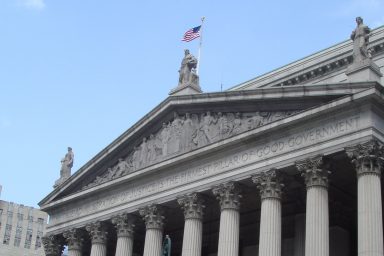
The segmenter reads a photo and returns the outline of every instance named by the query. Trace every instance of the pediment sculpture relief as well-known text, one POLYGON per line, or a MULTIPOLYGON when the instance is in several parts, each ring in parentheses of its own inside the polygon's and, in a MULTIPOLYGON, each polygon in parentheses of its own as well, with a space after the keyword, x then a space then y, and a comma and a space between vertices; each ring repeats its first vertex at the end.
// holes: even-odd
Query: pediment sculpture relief
POLYGON ((155 133, 143 138, 140 144, 133 147, 128 156, 119 159, 117 164, 107 169, 101 176, 97 176, 93 182, 83 187, 83 189, 92 187, 133 172, 166 159, 172 156, 178 155, 239 134, 289 116, 299 112, 297 111, 263 112, 229 113, 218 112, 214 113, 208 111, 204 113, 187 113, 182 116, 176 113, 171 121, 163 123, 161 128, 155 133))

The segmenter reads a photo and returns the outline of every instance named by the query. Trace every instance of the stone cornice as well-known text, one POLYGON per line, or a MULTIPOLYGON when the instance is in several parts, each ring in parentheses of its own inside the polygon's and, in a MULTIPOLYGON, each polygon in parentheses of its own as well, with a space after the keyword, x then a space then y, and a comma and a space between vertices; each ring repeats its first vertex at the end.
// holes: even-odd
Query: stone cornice
POLYGON ((356 172, 358 177, 362 175, 372 174, 380 176, 383 169, 384 163, 384 148, 383 143, 379 142, 379 141, 375 139, 364 143, 359 144, 349 147, 345 148, 346 153, 351 160, 355 167, 356 172))
POLYGON ((205 207, 203 204, 204 201, 198 193, 192 193, 182 196, 177 199, 178 204, 180 205, 184 212, 185 219, 202 219, 203 215, 203 210, 205 207))
POLYGON ((241 191, 239 185, 236 183, 231 181, 215 186, 212 190, 213 194, 215 195, 220 204, 221 210, 231 209, 238 210, 240 209, 240 200, 242 197, 240 194, 241 191))
POLYGON ((319 155, 314 157, 303 159, 305 160, 298 161, 295 163, 297 168, 301 174, 304 179, 307 189, 314 186, 328 187, 328 176, 330 172, 329 172, 324 164, 324 160, 322 155, 319 155))
POLYGON ((139 208, 139 212, 143 219, 145 223, 146 227, 146 229, 160 229, 162 230, 164 225, 164 221, 165 217, 163 216, 164 214, 164 210, 160 205, 156 205, 152 204, 147 206, 140 209, 139 208))
MULTIPOLYGON (((352 40, 348 40, 298 60, 279 68, 238 85, 228 90, 242 90, 254 88, 265 88, 296 85, 303 84, 309 84, 315 79, 320 78, 337 71, 345 69, 348 63, 352 62, 352 40)), ((371 31, 370 43, 369 48, 373 57, 384 53, 384 28, 380 27, 371 31)))
POLYGON ((282 188, 285 186, 283 185, 281 176, 277 169, 271 169, 271 170, 264 172, 258 174, 252 177, 252 181, 256 184, 258 189, 259 189, 261 197, 262 200, 270 198, 281 200, 282 191, 282 188))

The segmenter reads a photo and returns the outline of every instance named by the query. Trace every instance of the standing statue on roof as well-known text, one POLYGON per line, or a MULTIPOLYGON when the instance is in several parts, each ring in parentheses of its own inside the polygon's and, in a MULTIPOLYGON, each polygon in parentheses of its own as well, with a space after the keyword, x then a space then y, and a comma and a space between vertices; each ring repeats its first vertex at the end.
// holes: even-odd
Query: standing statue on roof
POLYGON ((357 25, 356 30, 352 31, 351 38, 353 41, 353 58, 354 58, 353 62, 361 62, 367 59, 371 58, 370 51, 369 53, 368 46, 370 32, 370 28, 367 26, 363 24, 363 20, 361 17, 357 17, 356 20, 357 25))
POLYGON ((68 147, 68 151, 64 157, 61 161, 60 177, 55 183, 54 188, 60 185, 61 184, 71 176, 71 169, 73 166, 74 158, 74 154, 71 147, 68 147))

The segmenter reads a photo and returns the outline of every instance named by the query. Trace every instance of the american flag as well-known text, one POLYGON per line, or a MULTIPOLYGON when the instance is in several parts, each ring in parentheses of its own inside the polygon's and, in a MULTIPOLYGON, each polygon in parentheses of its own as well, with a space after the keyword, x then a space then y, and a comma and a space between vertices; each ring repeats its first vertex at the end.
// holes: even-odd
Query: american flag
POLYGON ((197 27, 192 28, 185 32, 184 37, 183 35, 182 41, 189 42, 195 39, 196 38, 200 37, 200 30, 201 26, 197 26, 197 27))

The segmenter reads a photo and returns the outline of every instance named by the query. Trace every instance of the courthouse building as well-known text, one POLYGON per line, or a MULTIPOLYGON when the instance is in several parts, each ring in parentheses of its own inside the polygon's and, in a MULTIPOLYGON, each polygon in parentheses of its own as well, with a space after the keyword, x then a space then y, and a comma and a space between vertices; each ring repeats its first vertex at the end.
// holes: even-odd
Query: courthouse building
POLYGON ((67 179, 55 185, 55 189, 40 202, 41 209, 49 213, 50 219, 44 241, 47 256, 59 256, 63 246, 68 246, 69 255, 90 255, 94 256, 125 255, 163 256, 162 243, 167 234, 171 240, 171 256, 196 256, 329 256, 383 256, 383 235, 381 173, 384 163, 384 79, 384 26, 371 31, 359 20, 358 26, 350 39, 222 92, 207 93, 201 92, 198 76, 193 72, 196 65, 195 59, 187 50, 181 66, 179 84, 167 98, 67 179))

